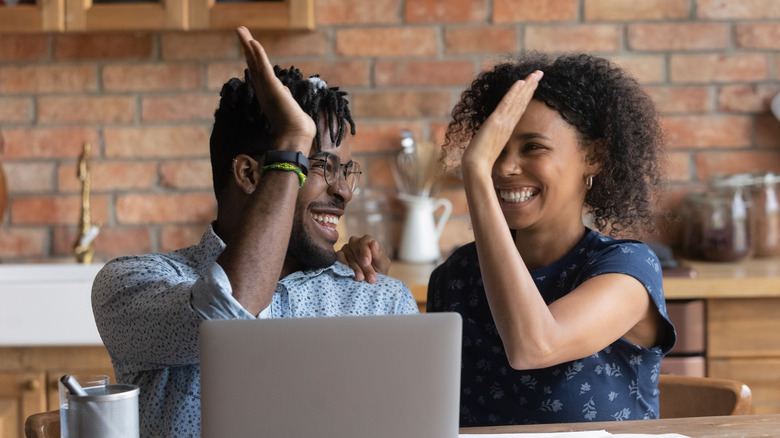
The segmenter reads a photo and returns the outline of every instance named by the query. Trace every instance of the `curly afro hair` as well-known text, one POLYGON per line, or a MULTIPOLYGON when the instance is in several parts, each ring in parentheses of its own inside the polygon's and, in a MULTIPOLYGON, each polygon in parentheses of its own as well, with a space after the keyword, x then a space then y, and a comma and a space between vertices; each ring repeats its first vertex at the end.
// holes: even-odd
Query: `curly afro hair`
MULTIPOLYGON (((222 86, 219 108, 215 111, 215 119, 210 140, 210 151, 214 192, 218 196, 227 184, 229 178, 232 159, 242 153, 256 158, 271 148, 274 136, 269 123, 263 114, 251 83, 248 70, 244 70, 244 80, 232 78, 222 86)), ((330 140, 338 147, 347 133, 347 124, 351 135, 355 135, 355 125, 346 99, 347 93, 336 87, 329 87, 317 74, 305 79, 300 70, 292 66, 287 70, 274 65, 274 73, 289 90, 302 109, 313 119, 317 128, 315 143, 317 150, 321 147, 320 117, 325 116, 325 126, 329 127, 330 140)))
POLYGON ((526 52, 511 61, 496 65, 492 70, 481 72, 464 93, 452 112, 453 119, 448 126, 443 147, 448 156, 457 158, 514 82, 525 78, 536 69, 545 72, 533 97, 559 113, 562 118, 577 130, 582 147, 589 148, 588 157, 601 164, 601 172, 593 178, 593 186, 586 194, 585 205, 588 212, 592 214, 595 228, 614 236, 624 231, 654 229, 650 198, 651 190, 660 183, 660 159, 663 147, 663 139, 654 104, 635 79, 626 72, 605 59, 585 54, 566 54, 556 58, 537 52, 526 52))

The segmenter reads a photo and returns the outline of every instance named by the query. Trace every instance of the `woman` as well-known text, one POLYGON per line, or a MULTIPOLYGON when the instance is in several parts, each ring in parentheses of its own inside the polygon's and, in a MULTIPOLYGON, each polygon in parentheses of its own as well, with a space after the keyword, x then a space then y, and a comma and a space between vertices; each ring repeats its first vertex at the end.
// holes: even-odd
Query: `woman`
POLYGON ((460 165, 476 242, 461 247, 433 272, 429 283, 428 311, 457 311, 463 318, 461 426, 641 419, 658 417, 657 379, 661 358, 675 344, 675 332, 666 315, 658 257, 644 244, 630 240, 615 240, 583 225, 583 211, 590 213, 597 229, 612 235, 651 225, 649 190, 658 180, 658 157, 662 143, 653 103, 630 76, 604 59, 583 55, 567 55, 554 59, 542 54, 530 53, 480 74, 462 96, 448 128, 444 148, 451 153, 462 153, 460 165))

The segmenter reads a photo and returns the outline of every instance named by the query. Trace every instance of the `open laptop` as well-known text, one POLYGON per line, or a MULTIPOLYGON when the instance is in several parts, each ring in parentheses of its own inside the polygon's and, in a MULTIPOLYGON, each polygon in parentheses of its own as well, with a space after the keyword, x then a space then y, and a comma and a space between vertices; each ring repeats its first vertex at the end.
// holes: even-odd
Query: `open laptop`
POLYGON ((239 437, 300 438, 456 438, 458 434, 462 321, 457 313, 430 313, 432 314, 253 320, 216 320, 202 322, 200 330, 202 437, 207 438, 239 437))

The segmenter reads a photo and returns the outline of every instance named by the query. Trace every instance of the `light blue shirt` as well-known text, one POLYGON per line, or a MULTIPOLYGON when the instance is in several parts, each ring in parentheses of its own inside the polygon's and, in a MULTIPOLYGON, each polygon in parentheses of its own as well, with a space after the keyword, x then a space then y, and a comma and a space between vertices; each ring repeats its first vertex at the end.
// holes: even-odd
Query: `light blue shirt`
MULTIPOLYGON (((208 319, 255 319, 232 297, 232 289, 226 273, 215 261, 226 246, 210 226, 197 245, 167 253, 122 257, 107 263, 97 276, 92 288, 92 306, 99 332, 112 360, 118 382, 138 385, 141 390, 139 401, 141 437, 200 437, 200 373, 198 351, 198 328, 201 321, 208 319)), ((339 262, 323 269, 296 272, 282 279, 278 284, 270 305, 260 313, 259 318, 274 318, 399 314, 418 313, 417 305, 407 286, 401 281, 379 274, 376 284, 353 281, 353 270, 339 262)))

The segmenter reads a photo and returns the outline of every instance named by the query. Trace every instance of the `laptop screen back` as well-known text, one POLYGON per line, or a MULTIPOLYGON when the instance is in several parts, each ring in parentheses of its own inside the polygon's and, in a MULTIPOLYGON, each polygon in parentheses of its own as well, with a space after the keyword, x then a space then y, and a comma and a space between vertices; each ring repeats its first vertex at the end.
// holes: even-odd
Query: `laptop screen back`
POLYGON ((453 313, 432 314, 255 320, 216 320, 202 322, 200 331, 202 430, 204 438, 249 436, 253 437, 426 438, 456 438, 458 433, 461 337, 462 325, 460 315, 453 313))

